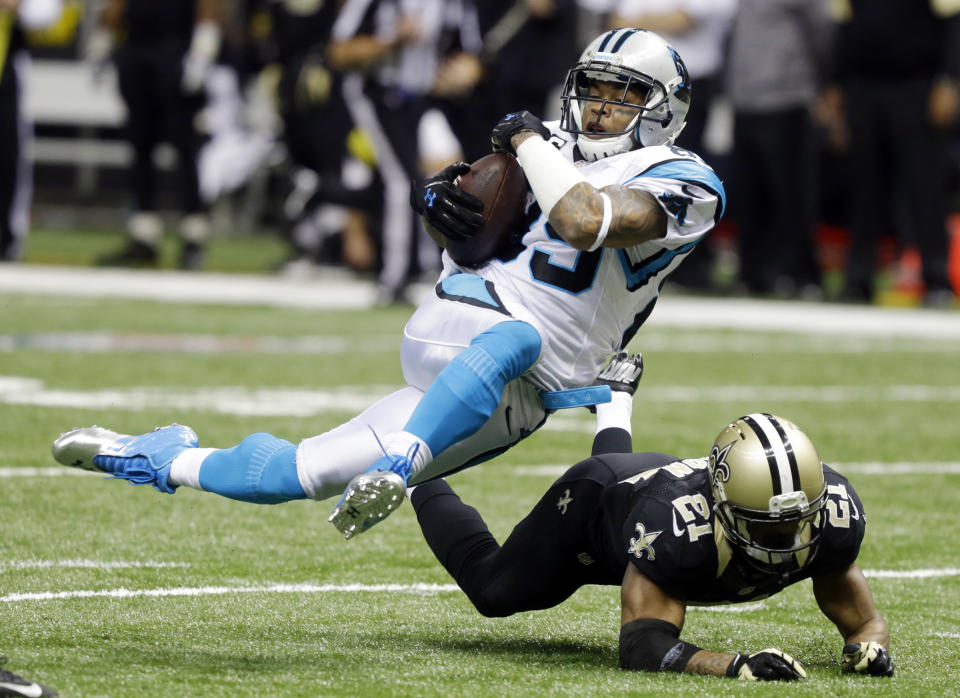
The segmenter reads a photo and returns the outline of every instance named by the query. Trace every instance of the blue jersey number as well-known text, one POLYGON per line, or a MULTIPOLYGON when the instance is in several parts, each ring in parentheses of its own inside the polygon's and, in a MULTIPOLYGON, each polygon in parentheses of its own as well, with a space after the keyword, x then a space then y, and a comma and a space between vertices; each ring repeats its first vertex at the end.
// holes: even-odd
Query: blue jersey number
MULTIPOLYGON (((530 263, 531 276, 537 281, 549 285, 574 295, 578 295, 592 287, 603 251, 602 247, 592 252, 579 251, 571 268, 554 264, 551 260, 552 255, 535 248, 530 263)), ((545 227, 549 236, 557 240, 563 240, 548 222, 545 227)))

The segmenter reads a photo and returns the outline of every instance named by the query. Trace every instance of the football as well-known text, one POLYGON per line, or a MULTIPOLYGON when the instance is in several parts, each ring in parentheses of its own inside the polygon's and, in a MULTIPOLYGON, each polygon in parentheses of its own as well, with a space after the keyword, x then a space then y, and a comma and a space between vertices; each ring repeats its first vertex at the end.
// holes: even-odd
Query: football
POLYGON ((515 157, 502 153, 491 153, 471 164, 470 169, 457 180, 457 186, 479 198, 483 203, 484 226, 478 234, 467 240, 446 239, 446 248, 452 259, 459 264, 467 266, 476 266, 494 256, 512 240, 517 239, 525 231, 524 220, 528 186, 526 178, 515 157))

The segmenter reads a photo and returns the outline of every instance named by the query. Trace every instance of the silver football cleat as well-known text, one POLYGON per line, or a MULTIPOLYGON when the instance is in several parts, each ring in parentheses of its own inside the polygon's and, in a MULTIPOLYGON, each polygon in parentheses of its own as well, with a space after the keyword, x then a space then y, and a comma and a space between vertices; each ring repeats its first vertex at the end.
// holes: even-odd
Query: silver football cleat
POLYGON ((338 503, 328 520, 348 539, 365 531, 381 521, 402 504, 405 496, 406 484, 401 476, 390 471, 364 472, 354 477, 349 483, 342 498, 338 503))
POLYGON ((104 452, 119 439, 127 435, 122 434, 94 425, 95 426, 74 429, 61 435, 53 444, 52 451, 54 459, 61 464, 93 471, 100 472, 99 468, 92 462, 95 456, 104 452))

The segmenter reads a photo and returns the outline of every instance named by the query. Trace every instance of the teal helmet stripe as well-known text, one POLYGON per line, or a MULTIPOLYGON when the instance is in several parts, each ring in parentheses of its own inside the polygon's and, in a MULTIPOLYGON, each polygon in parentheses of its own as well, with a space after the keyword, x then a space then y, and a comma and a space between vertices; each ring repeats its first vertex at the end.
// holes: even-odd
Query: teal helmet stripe
POLYGON ((606 46, 612 38, 612 37, 616 35, 619 29, 615 29, 609 31, 605 36, 603 40, 597 48, 596 50, 599 52, 605 51, 606 46))
POLYGON ((628 38, 643 30, 632 28, 623 28, 609 31, 604 37, 602 41, 595 51, 600 52, 605 52, 608 45, 612 40, 619 32, 619 36, 608 51, 615 54, 621 48, 628 38))
POLYGON ((616 53, 630 37, 642 30, 636 29, 626 29, 617 40, 611 49, 611 53, 616 53))

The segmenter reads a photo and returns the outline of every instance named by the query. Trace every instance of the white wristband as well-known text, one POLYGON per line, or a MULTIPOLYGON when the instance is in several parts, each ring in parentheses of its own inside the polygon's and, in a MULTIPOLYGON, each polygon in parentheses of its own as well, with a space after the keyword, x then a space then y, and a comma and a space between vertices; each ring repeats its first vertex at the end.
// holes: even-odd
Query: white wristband
POLYGON ((570 162, 549 142, 538 137, 525 139, 516 149, 517 157, 543 213, 549 218, 550 213, 559 200, 576 184, 587 181, 575 166, 570 162))
POLYGON ((604 192, 598 192, 603 202, 603 216, 601 226, 597 233, 594 243, 586 250, 591 252, 599 248, 603 243, 608 234, 612 218, 612 202, 608 194, 604 192))
POLYGON ((612 397, 611 402, 596 405, 596 433, 608 428, 619 428, 628 432, 632 431, 631 422, 634 396, 622 391, 612 391, 612 397))

